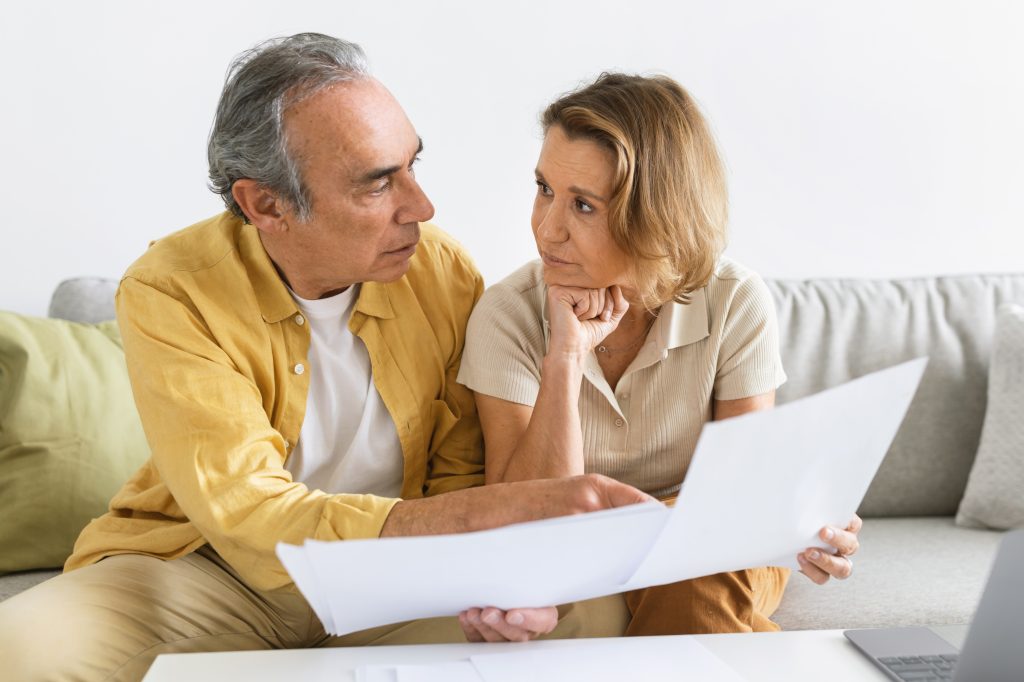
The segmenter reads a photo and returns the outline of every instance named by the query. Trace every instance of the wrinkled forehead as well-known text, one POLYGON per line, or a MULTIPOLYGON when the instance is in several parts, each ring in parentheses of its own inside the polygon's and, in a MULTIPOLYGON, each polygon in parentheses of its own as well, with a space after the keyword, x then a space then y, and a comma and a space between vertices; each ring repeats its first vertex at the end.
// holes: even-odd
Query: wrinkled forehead
POLYGON ((341 167, 354 174, 364 172, 367 167, 408 162, 409 149, 418 147, 418 138, 415 130, 399 103, 383 85, 370 77, 332 85, 290 107, 284 114, 284 125, 289 151, 297 162, 310 169, 327 164, 341 167))

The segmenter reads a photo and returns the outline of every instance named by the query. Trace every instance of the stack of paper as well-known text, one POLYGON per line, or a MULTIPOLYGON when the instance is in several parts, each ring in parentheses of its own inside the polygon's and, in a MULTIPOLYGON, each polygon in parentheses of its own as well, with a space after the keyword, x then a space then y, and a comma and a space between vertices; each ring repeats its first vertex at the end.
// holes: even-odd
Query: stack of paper
POLYGON ((331 542, 307 541, 303 546, 277 545, 278 556, 329 632, 337 635, 414 618, 454 615, 470 607, 494 606, 502 609, 560 604, 722 572, 769 565, 796 567, 795 555, 810 546, 825 547, 816 535, 824 525, 845 526, 861 501, 898 428, 920 381, 926 361, 918 359, 780 407, 705 425, 676 505, 672 509, 653 503, 456 535, 331 542))

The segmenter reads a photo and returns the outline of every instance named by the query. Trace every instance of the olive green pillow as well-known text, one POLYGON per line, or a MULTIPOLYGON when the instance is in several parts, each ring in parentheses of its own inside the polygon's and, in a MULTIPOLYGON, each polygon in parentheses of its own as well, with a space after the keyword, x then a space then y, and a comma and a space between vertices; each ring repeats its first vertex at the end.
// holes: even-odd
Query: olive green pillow
POLYGON ((132 396, 119 333, 115 321, 92 325, 0 312, 0 573, 63 565, 81 529, 93 518, 105 512, 111 497, 150 454, 132 396))

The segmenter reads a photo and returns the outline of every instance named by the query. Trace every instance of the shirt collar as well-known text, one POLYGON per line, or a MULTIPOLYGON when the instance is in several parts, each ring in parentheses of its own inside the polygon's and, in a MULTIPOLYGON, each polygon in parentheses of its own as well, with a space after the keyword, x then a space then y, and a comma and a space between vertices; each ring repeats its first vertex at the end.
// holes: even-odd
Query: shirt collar
POLYGON ((288 289, 265 250, 256 228, 249 224, 242 224, 238 240, 239 251, 245 265, 264 319, 267 323, 277 323, 299 312, 297 304, 290 294, 288 289))
POLYGON ((662 306, 659 316, 660 328, 659 344, 664 351, 692 344, 709 336, 709 313, 705 288, 701 288, 691 293, 689 303, 685 304, 670 302, 662 306))

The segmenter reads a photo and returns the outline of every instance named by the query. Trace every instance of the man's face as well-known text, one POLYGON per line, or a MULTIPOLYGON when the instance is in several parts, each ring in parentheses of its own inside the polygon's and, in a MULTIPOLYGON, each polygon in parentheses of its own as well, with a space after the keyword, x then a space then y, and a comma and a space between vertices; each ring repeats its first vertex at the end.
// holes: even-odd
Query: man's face
POLYGON ((289 228, 278 240, 277 259, 299 295, 317 292, 320 297, 361 281, 393 281, 405 274, 419 238, 419 222, 431 219, 434 208, 416 181, 413 166, 421 149, 420 139, 398 102, 379 82, 370 78, 335 85, 290 108, 283 119, 289 148, 312 198, 312 217, 303 223, 292 213, 285 213, 289 228), (295 286, 302 281, 302 292, 295 286))

